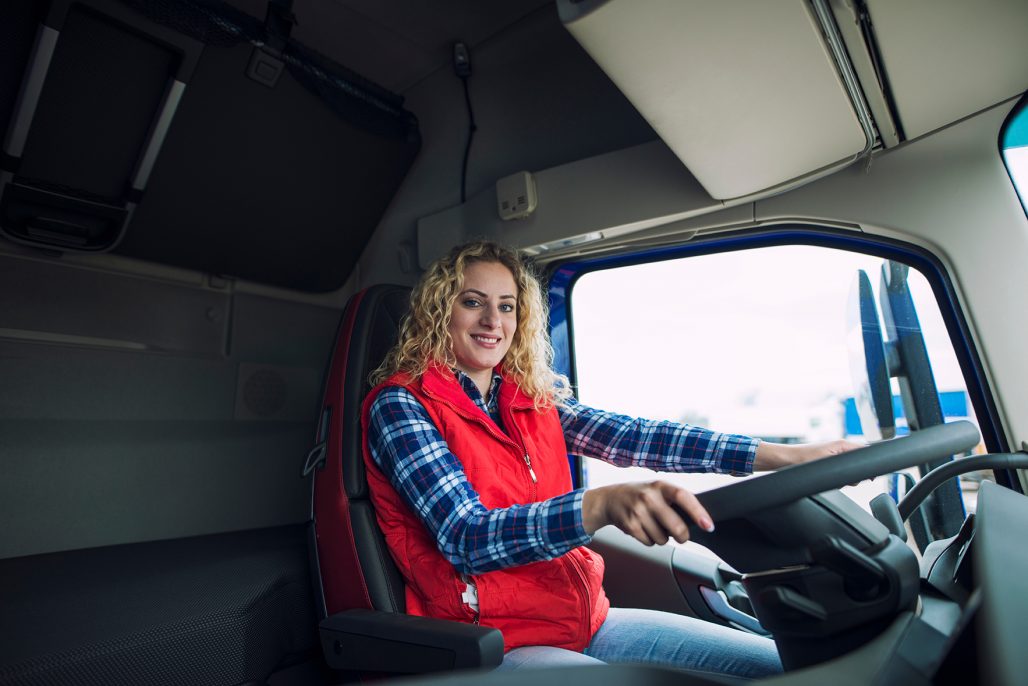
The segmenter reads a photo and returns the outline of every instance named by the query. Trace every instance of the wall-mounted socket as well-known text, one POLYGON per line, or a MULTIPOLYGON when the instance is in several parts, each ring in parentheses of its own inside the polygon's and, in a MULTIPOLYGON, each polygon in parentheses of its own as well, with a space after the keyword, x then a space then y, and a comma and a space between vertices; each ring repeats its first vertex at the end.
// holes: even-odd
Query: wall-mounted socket
POLYGON ((524 219, 533 213, 537 206, 537 196, 534 178, 531 173, 526 171, 516 173, 498 180, 496 184, 497 207, 500 218, 504 220, 524 219))

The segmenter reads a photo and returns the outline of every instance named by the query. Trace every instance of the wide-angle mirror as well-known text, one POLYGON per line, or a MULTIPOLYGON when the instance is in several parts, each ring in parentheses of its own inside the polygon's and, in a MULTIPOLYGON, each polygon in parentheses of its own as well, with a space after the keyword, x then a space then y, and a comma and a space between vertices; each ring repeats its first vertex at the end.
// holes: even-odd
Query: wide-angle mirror
POLYGON ((851 288, 847 311, 848 321, 848 332, 847 339, 851 372, 854 386, 854 398, 864 435, 870 442, 895 436, 895 417, 893 409, 888 358, 870 279, 865 271, 860 269, 856 274, 851 288))

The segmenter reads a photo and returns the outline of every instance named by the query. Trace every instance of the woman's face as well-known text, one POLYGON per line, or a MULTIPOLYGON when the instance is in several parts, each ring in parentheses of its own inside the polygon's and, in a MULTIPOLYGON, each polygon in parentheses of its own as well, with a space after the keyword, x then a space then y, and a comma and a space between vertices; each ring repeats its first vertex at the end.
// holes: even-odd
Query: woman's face
POLYGON ((454 302, 448 329, 452 342, 452 351, 456 359, 456 366, 478 382, 487 382, 493 368, 501 362, 509 349, 517 326, 517 288, 513 275, 505 265, 493 262, 473 262, 465 268, 463 287, 454 302))

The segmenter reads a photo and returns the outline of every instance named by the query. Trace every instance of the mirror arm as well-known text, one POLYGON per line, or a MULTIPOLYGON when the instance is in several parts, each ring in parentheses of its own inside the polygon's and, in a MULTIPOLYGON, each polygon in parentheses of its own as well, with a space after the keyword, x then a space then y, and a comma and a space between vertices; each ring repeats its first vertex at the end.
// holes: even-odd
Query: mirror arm
POLYGON ((1011 469, 1028 468, 1028 453, 997 453, 958 459, 940 466, 925 475, 906 495, 898 505, 899 513, 902 521, 906 521, 932 491, 950 478, 965 473, 985 469, 1011 469))

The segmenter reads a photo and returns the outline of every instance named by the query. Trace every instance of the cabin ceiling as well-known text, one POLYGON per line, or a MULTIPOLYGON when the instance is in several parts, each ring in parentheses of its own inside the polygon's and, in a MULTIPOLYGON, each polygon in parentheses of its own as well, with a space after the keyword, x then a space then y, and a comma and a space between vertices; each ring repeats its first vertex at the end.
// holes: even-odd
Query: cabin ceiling
MULTIPOLYGON (((452 69, 453 43, 463 41, 472 51, 477 134, 467 174, 467 198, 480 196, 495 224, 492 188, 496 180, 524 168, 538 175, 577 163, 560 188, 586 188, 592 172, 605 169, 603 155, 650 143, 660 164, 646 168, 689 196, 682 206, 661 209, 645 203, 632 226, 585 226, 588 198, 557 208, 551 190, 541 211, 562 211, 553 231, 530 241, 524 231, 515 242, 523 246, 556 242, 601 230, 628 233, 670 217, 697 216, 795 188, 861 158, 918 138, 1028 89, 1028 47, 1019 30, 1028 23, 1028 1, 994 0, 978 12, 962 0, 782 0, 756 12, 749 0, 313 0, 292 0, 294 40, 405 99, 422 128, 384 180, 367 172, 367 160, 384 163, 388 155, 370 145, 375 136, 328 107, 294 78, 267 89, 246 76, 260 28, 232 49, 207 51, 170 130, 145 196, 116 252, 136 258, 295 288, 328 292, 346 280, 351 265, 339 265, 332 280, 310 285, 277 273, 285 263, 279 243, 286 226, 296 248, 295 273, 329 273, 308 263, 307 254, 358 256, 375 234, 409 241, 412 224, 463 200, 460 157, 467 140, 465 103, 452 69), (197 169, 194 159, 217 147, 219 167, 197 169), (845 54, 856 72, 845 85, 838 74, 845 54), (254 197, 266 199, 274 212, 252 207, 254 197), (867 100, 867 112, 853 106, 858 90, 867 100), (404 180, 416 156, 421 174, 404 180), (210 252, 210 260, 196 262, 198 245, 210 252), (835 20, 816 24, 817 7, 835 20), (242 254, 239 245, 253 247, 260 255, 242 254), (842 35, 826 39, 832 24, 842 35)), ((22 175, 41 168, 38 179, 96 195, 94 163, 114 159, 101 133, 124 144, 125 174, 110 174, 120 185, 144 142, 126 141, 112 111, 136 123, 142 140, 156 105, 139 106, 139 116, 101 99, 86 85, 92 73, 104 73, 112 102, 141 90, 109 86, 112 65, 134 78, 137 62, 108 40, 94 50, 92 33, 62 38, 66 69, 47 87, 54 90, 28 134, 22 175), (74 130, 61 117, 75 110, 74 130), (88 151, 59 143, 68 137, 88 151)), ((53 0, 7 0, 0 12, 5 60, 0 60, 1 131, 14 108, 38 19, 53 0)), ((221 0, 263 22, 270 0, 221 0)), ((184 0, 124 0, 123 4, 157 8, 155 16, 186 4, 184 0)), ((485 230, 479 218, 457 232, 485 230)), ((625 189, 620 185, 611 192, 623 204, 625 189)))
MULTIPOLYGON (((998 0, 980 9, 959 0, 912 0, 900 4, 879 0, 828 0, 866 97, 879 141, 868 141, 860 125, 814 18, 814 2, 793 0, 756 12, 747 1, 639 0, 505 0, 499 3, 470 0, 294 0, 294 38, 395 93, 403 94, 440 68, 451 69, 453 42, 464 41, 472 50, 536 12, 561 13, 569 29, 714 198, 728 199, 765 191, 857 158, 875 143, 888 147, 922 135, 1021 92, 1028 84, 1028 49, 1017 33, 1028 19, 1028 4, 1021 0, 998 0), (865 45, 860 18, 866 15, 878 45, 865 45), (872 63, 880 58, 884 72, 876 74, 872 63)), ((264 17, 268 0, 228 0, 256 17, 264 17)))
MULTIPOLYGON (((484 2, 476 0, 390 0, 295 0, 293 6, 296 24, 291 35, 297 40, 384 87, 401 94, 440 68, 451 68, 453 43, 463 41, 471 49, 543 7, 550 6, 545 11, 556 13, 552 0, 504 0, 500 2, 484 2)), ((231 4, 259 18, 265 17, 267 0, 228 0, 231 4)))

